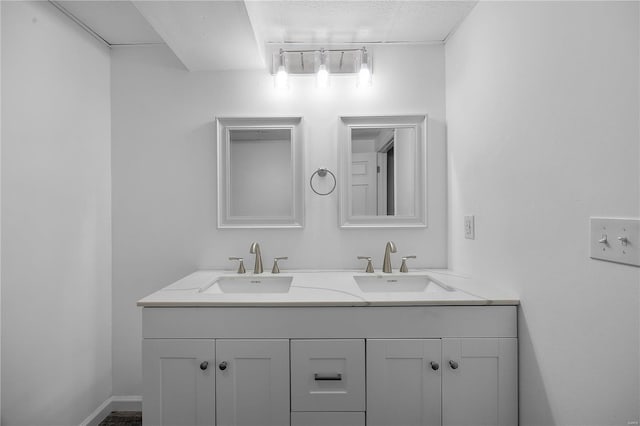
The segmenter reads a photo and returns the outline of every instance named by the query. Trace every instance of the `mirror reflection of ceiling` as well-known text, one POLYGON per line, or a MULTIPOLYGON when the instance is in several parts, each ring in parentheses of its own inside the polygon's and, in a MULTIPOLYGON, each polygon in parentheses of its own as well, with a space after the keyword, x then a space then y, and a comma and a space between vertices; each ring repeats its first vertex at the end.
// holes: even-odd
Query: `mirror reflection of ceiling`
POLYGON ((352 141, 377 139, 378 138, 385 134, 393 134, 393 129, 385 128, 362 128, 358 129, 353 129, 352 134, 352 141))
POLYGON ((234 129, 230 131, 231 141, 241 141, 245 140, 254 141, 291 140, 291 133, 290 129, 234 129))
POLYGON ((351 150, 355 153, 374 152, 378 152, 387 146, 394 136, 394 128, 359 128, 352 130, 351 140, 352 144, 351 150))
POLYGON ((455 30, 478 1, 396 0, 333 1, 319 0, 291 1, 284 0, 263 1, 228 1, 53 1, 52 3, 108 45, 166 44, 189 70, 221 70, 266 69, 270 64, 271 44, 299 43, 329 47, 335 45, 390 43, 418 43, 443 42, 451 32, 455 30))
POLYGON ((353 129, 351 132, 351 152, 386 152, 389 148, 389 143, 392 142, 395 132, 393 128, 385 128, 367 127, 360 129, 353 129))

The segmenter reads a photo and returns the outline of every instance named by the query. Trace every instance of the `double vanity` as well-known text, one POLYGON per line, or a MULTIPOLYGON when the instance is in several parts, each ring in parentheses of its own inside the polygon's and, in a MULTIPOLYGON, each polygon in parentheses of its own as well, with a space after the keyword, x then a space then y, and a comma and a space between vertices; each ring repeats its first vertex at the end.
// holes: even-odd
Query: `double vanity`
MULTIPOLYGON (((468 280, 442 270, 412 270, 406 255, 393 273, 390 254, 396 252, 395 244, 388 242, 381 268, 376 271, 367 255, 361 271, 281 271, 276 260, 271 269, 263 267, 259 244, 253 243, 249 251, 257 257, 252 269, 238 259, 237 272, 200 270, 138 301, 143 310, 143 417, 145 425, 288 426, 499 426, 518 424, 517 370, 517 300, 486 294, 471 294, 468 280)), ((440 147, 428 139, 427 114, 391 116, 341 116, 337 122, 337 173, 324 167, 305 173, 303 117, 217 117, 216 122, 217 154, 217 228, 222 229, 302 229, 305 225, 305 197, 321 197, 328 202, 337 202, 338 226, 355 239, 356 229, 413 229, 414 247, 421 247, 428 229, 442 225, 446 181, 438 178, 440 147)), ((442 234, 430 243, 438 245, 442 234)))
POLYGON ((230 271, 198 271, 138 301, 143 308, 143 416, 145 425, 205 425, 306 426, 517 425, 517 300, 475 295, 462 290, 469 281, 444 271, 426 270, 403 273, 371 273, 351 271, 293 271, 238 274, 230 271))

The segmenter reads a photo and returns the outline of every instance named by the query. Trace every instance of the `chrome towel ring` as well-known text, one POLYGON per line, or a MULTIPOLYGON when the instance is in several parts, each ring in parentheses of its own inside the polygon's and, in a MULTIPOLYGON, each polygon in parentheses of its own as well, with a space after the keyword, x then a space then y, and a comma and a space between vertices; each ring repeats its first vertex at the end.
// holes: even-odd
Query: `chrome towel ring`
POLYGON ((311 189, 313 190, 313 192, 319 195, 324 196, 331 194, 336 188, 337 180, 335 174, 326 168, 318 168, 311 176, 309 181, 311 189), (320 192, 314 187, 313 180, 316 175, 322 178, 326 177, 328 173, 333 179, 333 184, 331 188, 328 192, 320 192))

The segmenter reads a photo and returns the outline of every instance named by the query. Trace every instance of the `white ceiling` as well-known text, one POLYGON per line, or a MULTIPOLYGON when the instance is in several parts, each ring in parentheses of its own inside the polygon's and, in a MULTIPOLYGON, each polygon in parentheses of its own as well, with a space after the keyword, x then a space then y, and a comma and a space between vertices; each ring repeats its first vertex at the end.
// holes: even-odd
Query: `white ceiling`
POLYGON ((452 30, 456 27, 475 5, 476 1, 403 1, 399 0, 373 1, 330 1, 313 0, 309 1, 246 1, 246 7, 257 38, 266 43, 287 43, 294 42, 307 44, 316 43, 342 44, 347 43, 409 42, 413 43, 443 41, 452 30))
POLYGON ((305 45, 321 45, 327 49, 335 45, 390 43, 419 43, 442 42, 454 31, 478 1, 386 0, 273 0, 217 1, 62 1, 56 2, 110 44, 132 44, 165 42, 189 70, 234 70, 263 68, 270 65, 271 46, 286 43, 297 43, 305 45))
POLYGON ((131 44, 164 43, 163 39, 158 35, 143 16, 138 11, 130 1, 56 1, 55 3, 60 6, 85 25, 104 40, 111 45, 131 44))
POLYGON ((151 25, 189 70, 193 71, 206 70, 263 69, 265 64, 256 41, 243 1, 135 1, 134 4, 151 25))

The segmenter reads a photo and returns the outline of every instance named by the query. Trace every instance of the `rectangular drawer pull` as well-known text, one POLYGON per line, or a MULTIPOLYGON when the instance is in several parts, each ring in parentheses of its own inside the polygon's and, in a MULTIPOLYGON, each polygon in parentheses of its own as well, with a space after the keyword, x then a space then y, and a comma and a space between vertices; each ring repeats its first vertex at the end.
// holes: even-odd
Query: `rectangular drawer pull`
POLYGON ((314 380, 319 381, 338 381, 342 380, 342 374, 340 373, 314 373, 314 380))

